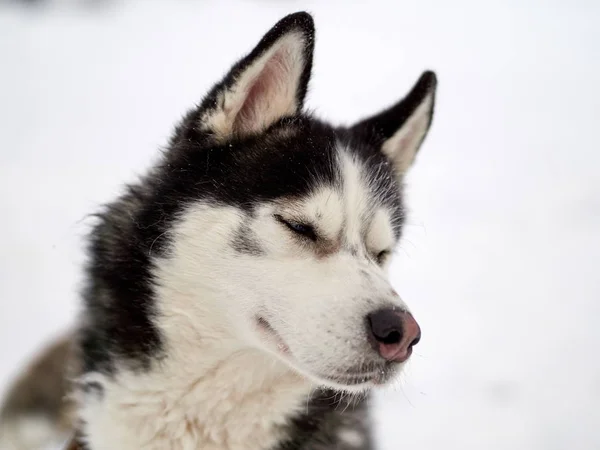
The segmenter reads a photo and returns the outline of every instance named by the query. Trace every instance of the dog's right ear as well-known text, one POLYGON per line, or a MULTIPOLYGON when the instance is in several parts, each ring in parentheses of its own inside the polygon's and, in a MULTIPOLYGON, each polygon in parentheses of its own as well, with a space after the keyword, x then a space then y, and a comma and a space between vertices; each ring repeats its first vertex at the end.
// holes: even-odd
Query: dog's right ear
POLYGON ((260 133, 283 117, 292 116, 302 109, 311 73, 314 42, 314 26, 312 17, 308 13, 298 12, 287 16, 278 22, 262 39, 253 51, 235 65, 220 83, 216 85, 201 105, 198 128, 209 133, 219 141, 260 133))

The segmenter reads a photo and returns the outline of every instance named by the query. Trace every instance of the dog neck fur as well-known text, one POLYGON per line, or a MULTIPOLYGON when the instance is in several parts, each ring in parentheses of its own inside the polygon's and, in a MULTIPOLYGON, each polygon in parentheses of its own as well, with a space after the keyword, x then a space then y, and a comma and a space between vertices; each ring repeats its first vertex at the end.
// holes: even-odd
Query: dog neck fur
POLYGON ((258 352, 243 351, 202 365, 210 367, 200 375, 192 373, 192 365, 169 364, 143 376, 123 372, 109 382, 105 379, 103 397, 95 402, 88 400, 82 409, 82 420, 86 423, 83 435, 92 450, 117 449, 212 449, 246 450, 272 447, 284 437, 283 428, 290 414, 301 411, 311 387, 297 375, 275 360, 266 358, 258 352))

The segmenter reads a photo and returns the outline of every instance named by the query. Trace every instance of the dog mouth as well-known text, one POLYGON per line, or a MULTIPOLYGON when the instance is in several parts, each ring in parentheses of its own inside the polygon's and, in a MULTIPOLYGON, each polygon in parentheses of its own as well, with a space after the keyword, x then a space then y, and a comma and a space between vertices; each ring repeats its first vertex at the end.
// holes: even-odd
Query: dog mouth
POLYGON ((334 383, 347 386, 379 386, 387 384, 398 372, 399 365, 388 361, 384 363, 368 363, 353 367, 337 373, 333 371, 326 375, 320 375, 321 378, 326 379, 334 383))
POLYGON ((259 331, 262 335, 276 347, 279 352, 285 355, 290 355, 290 350, 286 343, 276 331, 270 324, 267 320, 262 317, 257 317, 256 320, 259 331))
MULTIPOLYGON (((397 364, 388 361, 384 363, 367 364, 342 371, 332 371, 325 374, 314 374, 318 378, 341 388, 348 387, 369 387, 386 384, 392 378, 396 372, 397 364)), ((264 340, 272 347, 277 348, 276 352, 289 362, 294 359, 290 349, 281 336, 264 317, 258 316, 255 320, 258 329, 264 340)))
POLYGON ((351 370, 343 373, 331 375, 321 375, 320 377, 338 385, 355 387, 360 386, 384 385, 391 377, 391 376, 395 371, 388 368, 382 368, 382 369, 365 372, 353 373, 351 370))

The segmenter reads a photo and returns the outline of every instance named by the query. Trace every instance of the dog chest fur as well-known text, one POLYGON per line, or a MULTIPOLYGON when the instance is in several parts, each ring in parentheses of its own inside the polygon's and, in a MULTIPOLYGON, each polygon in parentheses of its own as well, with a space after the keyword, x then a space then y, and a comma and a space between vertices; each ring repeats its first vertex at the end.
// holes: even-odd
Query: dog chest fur
POLYGON ((305 408, 311 392, 311 386, 307 381, 272 359, 268 360, 258 352, 243 352, 218 362, 200 378, 194 379, 188 366, 162 367, 143 375, 121 372, 114 380, 99 376, 95 379, 105 388, 96 399, 86 398, 81 418, 89 424, 85 427, 87 439, 94 443, 94 450, 111 449, 166 449, 249 450, 272 448, 285 437, 285 431, 290 415, 299 413, 305 408))

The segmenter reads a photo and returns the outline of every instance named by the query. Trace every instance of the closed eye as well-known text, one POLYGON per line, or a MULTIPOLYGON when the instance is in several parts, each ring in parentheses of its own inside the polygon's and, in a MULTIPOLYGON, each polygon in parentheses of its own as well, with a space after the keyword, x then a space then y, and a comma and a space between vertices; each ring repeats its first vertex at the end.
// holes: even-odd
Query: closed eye
POLYGON ((299 222, 289 220, 285 219, 280 215, 274 215, 275 219, 285 226, 290 230, 296 234, 308 239, 312 241, 316 241, 317 237, 316 233, 314 229, 311 225, 299 222))
POLYGON ((390 253, 390 251, 388 250, 383 250, 379 252, 375 257, 377 264, 382 265, 387 259, 390 253))

